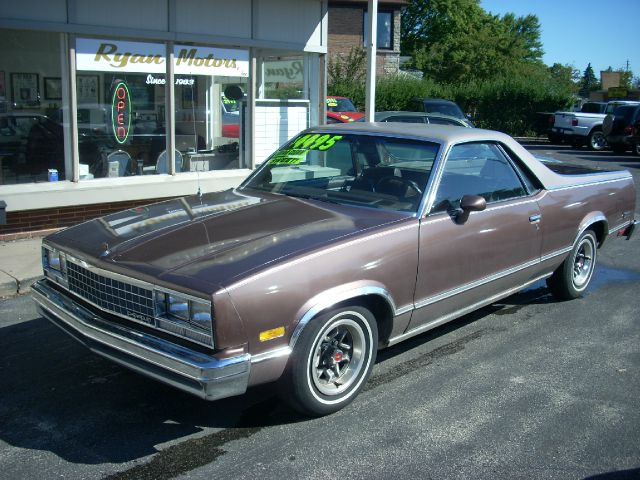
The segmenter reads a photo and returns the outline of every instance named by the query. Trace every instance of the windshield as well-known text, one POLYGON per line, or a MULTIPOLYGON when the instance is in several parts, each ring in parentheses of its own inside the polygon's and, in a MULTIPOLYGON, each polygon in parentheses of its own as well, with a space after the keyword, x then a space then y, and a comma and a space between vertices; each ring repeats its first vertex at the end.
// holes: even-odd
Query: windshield
POLYGON ((426 102, 426 111, 430 113, 438 113, 458 118, 465 118, 464 114, 456 104, 436 102, 426 102))
POLYGON ((387 210, 417 212, 439 145, 431 142, 375 136, 342 133, 338 135, 330 133, 305 133, 295 138, 277 151, 251 176, 242 184, 241 189, 250 189, 334 203, 363 206, 387 210))
POLYGON ((326 101, 327 107, 327 111, 334 112, 357 112, 357 110, 351 101, 347 98, 327 98, 326 101))

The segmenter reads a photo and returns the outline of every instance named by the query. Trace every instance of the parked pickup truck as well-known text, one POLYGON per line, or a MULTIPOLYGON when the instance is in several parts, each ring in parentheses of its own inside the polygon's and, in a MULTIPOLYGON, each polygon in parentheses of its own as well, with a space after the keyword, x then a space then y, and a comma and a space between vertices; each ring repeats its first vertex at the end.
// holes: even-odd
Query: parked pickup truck
MULTIPOLYGON (((282 399, 307 415, 325 415, 346 406, 363 389, 375 364, 377 350, 399 343, 512 294, 545 278, 554 297, 567 300, 583 295, 595 273, 598 249, 612 237, 631 237, 635 224, 636 188, 628 171, 599 171, 556 164, 544 165, 506 134, 479 129, 426 124, 353 122, 310 128, 286 143, 235 189, 175 199, 106 216, 50 235, 43 242, 44 278, 33 285, 32 294, 42 315, 97 353, 117 363, 208 400, 243 394, 249 386, 277 382, 282 399)), ((162 402, 155 389, 149 401, 162 402)))
POLYGON ((607 143, 602 130, 603 121, 607 114, 613 113, 616 107, 627 104, 640 104, 640 102, 624 101, 609 101, 603 111, 600 110, 602 104, 595 102, 589 102, 585 104, 580 112, 556 112, 553 116, 553 124, 548 134, 549 140, 553 143, 558 143, 567 142, 576 147, 586 144, 589 149, 598 151, 607 148, 607 143), (595 104, 595 110, 602 113, 593 113, 595 104))

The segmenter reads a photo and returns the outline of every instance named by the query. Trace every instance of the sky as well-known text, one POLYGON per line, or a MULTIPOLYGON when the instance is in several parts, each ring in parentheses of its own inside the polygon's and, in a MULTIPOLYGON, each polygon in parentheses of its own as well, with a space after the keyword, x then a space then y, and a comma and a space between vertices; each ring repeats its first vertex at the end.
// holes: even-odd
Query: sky
POLYGON ((548 66, 558 63, 572 65, 582 73, 590 62, 597 78, 601 70, 606 70, 610 65, 615 70, 626 67, 628 59, 630 69, 636 77, 640 77, 640 0, 481 0, 481 6, 490 13, 502 15, 511 12, 518 16, 534 14, 538 17, 541 27, 541 37, 544 52, 543 60, 548 66))

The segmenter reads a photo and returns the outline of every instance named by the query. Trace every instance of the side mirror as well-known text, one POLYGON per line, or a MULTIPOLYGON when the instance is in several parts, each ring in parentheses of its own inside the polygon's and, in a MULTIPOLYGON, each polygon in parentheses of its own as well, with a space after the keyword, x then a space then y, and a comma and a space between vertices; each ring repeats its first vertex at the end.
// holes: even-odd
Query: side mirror
POLYGON ((464 195, 460 202, 460 207, 456 210, 455 215, 455 219, 457 223, 462 223, 466 222, 471 212, 476 211, 482 211, 486 209, 486 201, 484 197, 476 195, 464 195))

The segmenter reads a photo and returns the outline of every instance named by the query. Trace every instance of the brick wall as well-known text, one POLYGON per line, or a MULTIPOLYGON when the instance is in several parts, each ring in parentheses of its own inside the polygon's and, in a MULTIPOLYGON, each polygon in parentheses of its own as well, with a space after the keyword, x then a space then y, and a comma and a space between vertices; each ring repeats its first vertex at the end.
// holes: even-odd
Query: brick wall
MULTIPOLYGON (((328 51, 330 57, 346 57, 354 46, 363 47, 364 23, 364 13, 367 4, 363 6, 330 6, 328 11, 329 15, 328 32, 328 51)), ((400 37, 401 19, 400 10, 394 10, 393 21, 393 50, 377 50, 376 71, 377 76, 399 72, 400 37)))
POLYGON ((37 232, 53 230, 74 225, 101 216, 123 210, 164 200, 168 198, 150 199, 103 204, 85 205, 21 211, 13 211, 7 212, 7 225, 0 225, 0 241, 7 241, 34 236, 37 232))
POLYGON ((360 7, 330 7, 328 11, 329 16, 328 23, 328 50, 331 55, 344 55, 348 54, 353 46, 363 46, 362 40, 363 36, 363 9, 360 7))

